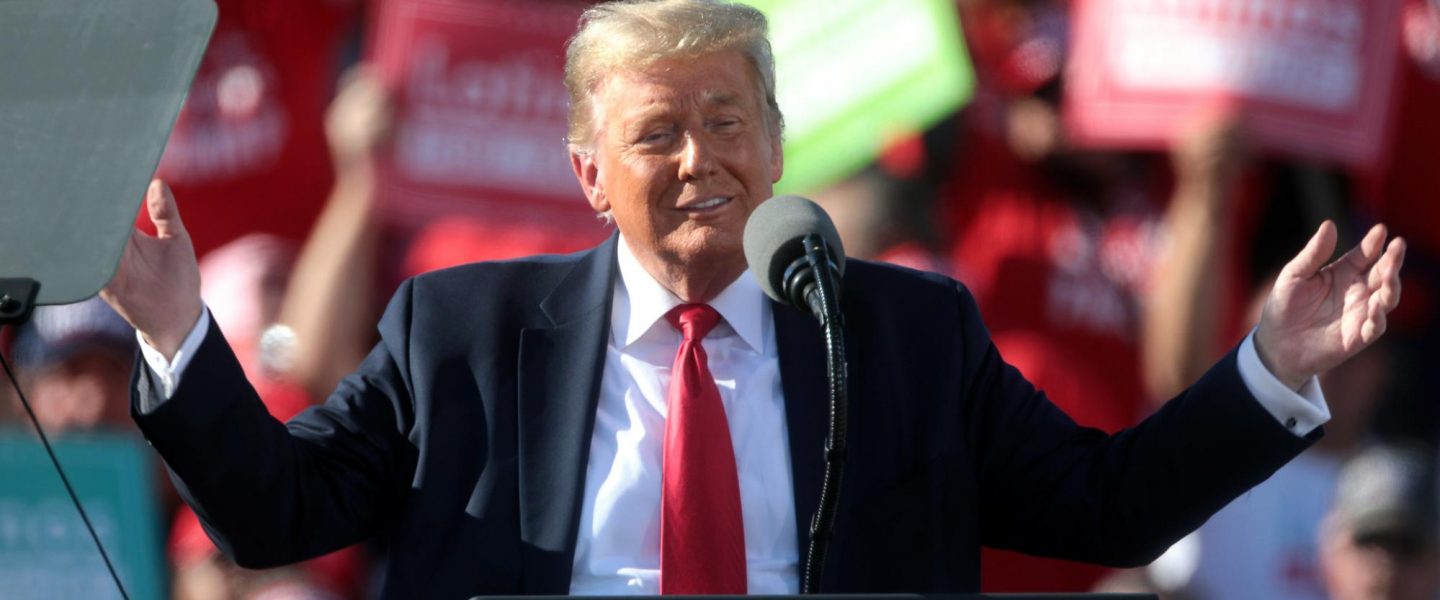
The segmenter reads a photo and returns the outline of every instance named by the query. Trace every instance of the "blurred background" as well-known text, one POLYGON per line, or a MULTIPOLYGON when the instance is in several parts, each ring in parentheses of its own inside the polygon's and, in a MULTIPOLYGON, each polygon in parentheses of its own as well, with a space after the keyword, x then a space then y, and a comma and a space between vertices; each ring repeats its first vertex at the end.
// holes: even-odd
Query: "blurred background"
MULTIPOLYGON (((1136 423, 1203 373, 1247 335, 1276 273, 1325 219, 1337 222, 1345 249, 1377 221, 1409 240, 1402 301, 1382 342, 1321 379, 1334 418, 1321 442, 1146 568, 1122 571, 987 550, 981 572, 984 591, 1155 591, 1174 599, 1440 598, 1440 512, 1435 471, 1440 426, 1440 63, 1440 0, 764 0, 753 3, 770 15, 786 134, 786 173, 778 191, 814 197, 834 217, 850 255, 951 275, 971 287, 1002 355, 1080 423, 1112 432, 1136 423)), ((581 250, 604 240, 612 230, 592 214, 571 174, 564 141, 563 45, 587 3, 556 0, 218 0, 220 20, 156 175, 171 184, 201 259, 204 298, 273 414, 283 420, 323 398, 375 343, 374 321, 395 287, 407 276, 471 261, 581 250)), ((140 598, 366 598, 375 587, 378 540, 283 570, 245 571, 219 555, 128 417, 128 385, 136 348, 133 331, 100 301, 39 309, 30 323, 0 341, 133 595, 140 598)), ((0 595, 15 598, 119 597, 7 385, 0 397, 0 595)))

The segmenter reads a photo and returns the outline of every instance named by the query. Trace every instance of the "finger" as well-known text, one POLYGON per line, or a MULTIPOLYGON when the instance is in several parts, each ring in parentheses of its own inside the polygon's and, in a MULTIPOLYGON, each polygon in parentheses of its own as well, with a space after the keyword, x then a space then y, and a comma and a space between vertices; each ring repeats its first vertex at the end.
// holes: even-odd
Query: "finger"
POLYGON ((123 296, 123 290, 126 284, 126 266, 135 259, 131 258, 136 254, 137 238, 150 238, 150 236, 138 227, 132 229, 132 235, 127 241, 123 250, 120 263, 110 279, 100 291, 100 296, 114 307, 117 297, 123 296))
POLYGON ((1342 259, 1351 263, 1354 267, 1363 271, 1370 268, 1380 258, 1387 232, 1384 224, 1377 224, 1368 231, 1366 235, 1356 247, 1351 249, 1342 259))
POLYGON ((1381 284, 1387 279, 1398 277, 1399 268, 1403 262, 1403 258, 1407 245, 1403 238, 1397 237, 1390 242, 1384 253, 1369 272, 1368 284, 1372 290, 1381 284))
POLYGON ((1368 315, 1361 328, 1361 341, 1367 345, 1372 343, 1381 337, 1386 330, 1387 326, 1386 310, 1383 306, 1379 298, 1372 297, 1371 301, 1368 306, 1368 315))
POLYGON ((1307 279, 1315 275, 1327 262, 1329 258, 1334 252, 1337 241, 1336 225, 1331 221, 1326 219, 1299 254, 1286 265, 1282 271, 1282 276, 1303 279, 1307 279))
POLYGON ((1385 253, 1372 270, 1371 275, 1372 287, 1378 286, 1377 293, 1380 297, 1386 311, 1392 310, 1399 304, 1401 293, 1401 282, 1400 273, 1407 247, 1406 243, 1403 238, 1395 238, 1390 243, 1385 253))
POLYGON ((121 298, 124 298, 124 286, 120 279, 119 274, 103 287, 102 287, 98 295, 114 310, 123 317, 126 313, 121 298))
POLYGON ((154 179, 151 183, 147 191, 146 203, 148 214, 156 229, 157 237, 164 238, 183 237, 186 233, 174 197, 167 185, 159 179, 154 179))

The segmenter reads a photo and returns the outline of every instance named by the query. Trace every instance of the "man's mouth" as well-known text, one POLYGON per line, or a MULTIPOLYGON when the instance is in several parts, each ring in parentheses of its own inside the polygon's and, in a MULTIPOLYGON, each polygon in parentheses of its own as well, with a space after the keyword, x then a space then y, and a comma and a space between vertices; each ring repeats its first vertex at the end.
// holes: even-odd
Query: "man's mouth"
POLYGON ((727 204, 733 200, 733 197, 727 197, 718 196, 708 198, 677 207, 680 210, 695 212, 703 212, 715 210, 727 204))

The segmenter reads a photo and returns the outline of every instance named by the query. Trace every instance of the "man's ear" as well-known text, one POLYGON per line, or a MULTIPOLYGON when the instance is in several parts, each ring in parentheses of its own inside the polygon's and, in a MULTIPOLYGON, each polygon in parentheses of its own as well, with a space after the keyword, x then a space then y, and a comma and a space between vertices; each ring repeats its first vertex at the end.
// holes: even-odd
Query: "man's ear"
POLYGON ((592 152, 584 151, 572 146, 570 150, 570 157, 573 170, 591 206, 597 213, 609 211, 610 206, 599 177, 599 167, 592 152))
POLYGON ((783 145, 781 137, 778 135, 771 136, 772 154, 770 162, 771 173, 771 184, 775 183, 779 181, 783 174, 783 145))

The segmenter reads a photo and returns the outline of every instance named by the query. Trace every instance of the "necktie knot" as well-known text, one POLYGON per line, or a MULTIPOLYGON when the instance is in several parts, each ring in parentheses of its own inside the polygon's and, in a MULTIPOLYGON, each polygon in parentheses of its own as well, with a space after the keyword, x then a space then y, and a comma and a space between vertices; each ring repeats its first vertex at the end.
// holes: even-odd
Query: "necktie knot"
POLYGON ((698 341, 704 338, 718 323, 720 316, 716 310, 707 304, 683 304, 675 307, 668 312, 665 317, 675 328, 681 332, 684 341, 698 341))

